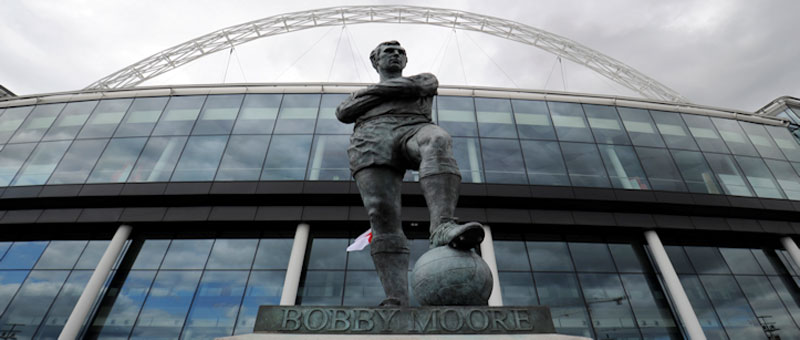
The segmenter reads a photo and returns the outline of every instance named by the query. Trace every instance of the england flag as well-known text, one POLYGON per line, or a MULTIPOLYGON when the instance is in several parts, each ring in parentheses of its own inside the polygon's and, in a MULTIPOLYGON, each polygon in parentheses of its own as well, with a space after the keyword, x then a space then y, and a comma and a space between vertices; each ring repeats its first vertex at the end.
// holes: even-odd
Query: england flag
POLYGON ((355 239, 353 243, 346 248, 347 252, 358 251, 362 250, 371 243, 373 235, 372 234, 372 229, 370 228, 355 239))

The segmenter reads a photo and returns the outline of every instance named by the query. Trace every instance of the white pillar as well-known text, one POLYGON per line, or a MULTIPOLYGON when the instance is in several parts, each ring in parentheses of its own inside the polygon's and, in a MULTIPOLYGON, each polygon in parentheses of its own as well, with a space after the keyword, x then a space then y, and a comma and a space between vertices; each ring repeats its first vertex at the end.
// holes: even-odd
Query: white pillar
POLYGON ((800 250, 792 238, 787 236, 781 238, 781 242, 784 248, 788 252, 796 267, 800 269, 800 250))
POLYGON ((131 233, 132 227, 128 225, 120 225, 90 278, 79 299, 72 311, 67 321, 58 338, 60 340, 75 340, 77 337, 103 287, 103 285, 121 252, 126 241, 131 233))
POLYGON ((298 290, 303 267, 304 259, 309 238, 310 226, 305 223, 300 223, 297 227, 286 273, 280 303, 280 305, 295 305, 298 290))
POLYGON ((645 235, 655 262, 662 275, 667 288, 667 293, 675 305, 676 311, 684 326, 688 334, 690 340, 704 340, 706 339, 701 326, 693 309, 668 256, 657 234, 654 230, 647 230, 645 235))
POLYGON ((493 289, 488 302, 490 306, 503 306, 501 290, 498 274, 497 264, 490 226, 483 226, 485 234, 484 241, 480 244, 480 248, 482 257, 489 267, 493 278, 493 289))

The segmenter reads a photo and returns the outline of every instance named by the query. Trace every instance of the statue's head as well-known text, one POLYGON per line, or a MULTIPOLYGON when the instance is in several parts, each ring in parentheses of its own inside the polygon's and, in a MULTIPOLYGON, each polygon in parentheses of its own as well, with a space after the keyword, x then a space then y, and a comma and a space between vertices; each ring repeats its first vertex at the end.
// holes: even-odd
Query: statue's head
POLYGON ((407 58, 405 50, 398 41, 389 41, 380 43, 376 48, 371 51, 370 58, 372 65, 379 74, 383 70, 391 72, 401 72, 405 67, 407 62, 407 58))

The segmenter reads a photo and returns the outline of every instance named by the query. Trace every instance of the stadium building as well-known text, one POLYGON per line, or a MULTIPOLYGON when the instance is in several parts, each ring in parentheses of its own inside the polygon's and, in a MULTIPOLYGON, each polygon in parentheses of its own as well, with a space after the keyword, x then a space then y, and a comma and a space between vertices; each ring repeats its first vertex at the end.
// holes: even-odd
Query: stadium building
MULTIPOLYGON (((84 339, 204 339, 252 332, 258 305, 277 304, 371 306, 383 300, 383 292, 368 251, 346 253, 344 248, 370 226, 344 155, 353 127, 337 122, 333 110, 347 95, 366 84, 251 84, 136 87, 123 81, 114 86, 102 81, 87 89, 48 95, 0 96, 0 339, 56 339, 63 330, 84 339)), ((488 237, 479 251, 497 274, 491 305, 549 305, 558 332, 606 339, 800 339, 800 254, 795 241, 800 227, 800 145, 791 131, 800 123, 800 100, 784 96, 754 113, 689 104, 663 90, 663 97, 636 98, 485 87, 441 86, 433 108, 436 122, 453 136, 454 150, 463 178, 457 216, 487 224, 488 237)), ((408 172, 403 189, 403 222, 414 259, 427 250, 428 213, 413 172, 408 172)), ((445 14, 407 6, 398 15, 397 6, 336 8, 315 12, 319 21, 326 14, 402 16, 445 14)), ((147 75, 140 66, 120 71, 147 75)), ((473 14, 458 12, 463 23, 473 14)))

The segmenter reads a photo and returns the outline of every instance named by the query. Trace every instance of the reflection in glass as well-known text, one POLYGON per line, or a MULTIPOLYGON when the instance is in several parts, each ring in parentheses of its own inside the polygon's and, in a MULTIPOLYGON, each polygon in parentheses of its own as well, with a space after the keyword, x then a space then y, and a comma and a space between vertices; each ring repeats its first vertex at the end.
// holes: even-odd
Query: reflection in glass
POLYGON ((8 307, 0 320, 0 324, 4 328, 12 324, 16 324, 15 330, 18 330, 17 337, 19 338, 31 336, 43 321, 44 317, 62 286, 70 271, 52 270, 36 270, 31 272, 8 307))
POLYGON ((117 130, 114 135, 116 137, 142 136, 149 136, 170 97, 151 97, 149 98, 138 98, 134 100, 130 109, 117 130))
POLYGON ((179 161, 171 178, 171 181, 208 181, 213 180, 220 162, 227 140, 227 136, 191 136, 188 141, 179 161))
POLYGON ((124 339, 128 337, 144 301, 148 293, 155 275, 155 271, 131 271, 128 275, 120 290, 109 290, 102 304, 99 306, 97 314, 87 332, 86 339, 124 339))
POLYGON ((283 269, 287 268, 290 253, 293 242, 292 238, 273 238, 268 239, 261 239, 259 245, 253 265, 253 269, 283 269))
POLYGON ((730 271, 717 248, 713 247, 685 246, 684 248, 693 266, 699 274, 730 274, 730 271))
POLYGON ((552 141, 543 141, 521 140, 523 154, 530 183, 534 185, 554 185, 569 186, 570 184, 567 172, 558 142, 552 141))
POLYGON ((616 107, 619 113, 627 132, 630 137, 633 144, 639 146, 666 147, 650 115, 647 110, 622 107, 616 107))
POLYGON ((568 242, 569 249, 575 263, 576 269, 578 271, 589 272, 616 272, 616 270, 610 253, 607 245, 603 243, 568 242))
POLYGON ((131 335, 131 339, 148 339, 152 338, 169 339, 177 339, 182 328, 200 277, 201 271, 160 271, 157 276, 151 288, 131 335))
MULTIPOLYGON (((356 270, 369 270, 374 271, 375 267, 370 252, 366 251, 356 251, 352 252, 347 252, 347 271, 356 270)), ((354 241, 354 237, 351 237, 348 242, 348 244, 352 244, 354 241)), ((413 267, 409 266, 409 269, 413 269, 413 267)))
POLYGON ((346 255, 348 254, 342 250, 348 247, 347 238, 313 238, 310 245, 311 250, 308 256, 307 265, 307 269, 345 269, 346 255))
POLYGON ((703 156, 700 152, 677 150, 671 150, 672 156, 681 172, 683 178, 690 192, 716 194, 721 194, 722 192, 715 179, 703 156))
POLYGON ((750 249, 734 248, 719 248, 719 250, 731 270, 733 274, 747 274, 762 275, 764 274, 750 249))
POLYGON ((581 295, 577 280, 574 273, 538 273, 534 272, 534 278, 539 298, 539 303, 550 307, 553 320, 557 333, 584 336, 588 337, 593 336, 588 319, 588 314, 586 310, 585 303, 581 295))
POLYGON ((130 177, 129 182, 163 182, 169 180, 179 156, 188 138, 184 136, 178 137, 151 137, 142 152, 130 177))
POLYGON ((16 294, 18 289, 29 273, 28 271, 14 270, 0 270, 0 311, 4 311, 11 300, 16 294))
POLYGON ((345 94, 324 94, 322 97, 320 107, 318 120, 316 126, 316 134, 351 134, 353 130, 353 126, 339 122, 335 114, 336 107, 346 99, 349 97, 345 94))
POLYGON ((640 147, 635 147, 636 151, 653 190, 680 191, 686 191, 685 185, 667 149, 663 149, 640 147))
POLYGON ((736 120, 713 117, 711 119, 718 130, 722 138, 732 153, 737 155, 754 156, 758 156, 758 153, 736 120))
POLYGON ((526 246, 529 252, 529 260, 534 271, 573 271, 573 266, 570 257, 566 242, 529 241, 526 246))
POLYGON ((178 96, 171 97, 164 112, 152 133, 153 136, 176 135, 188 135, 193 127, 207 96, 178 96))
POLYGON ((186 321, 186 325, 181 335, 181 339, 214 339, 219 337, 232 335, 241 301, 244 293, 248 275, 248 271, 205 271, 197 289, 194 300, 186 321))
POLYGON ((13 144, 5 146, 0 153, 0 186, 8 186, 22 165, 36 146, 36 143, 26 143, 24 144, 13 144))
POLYGON ((610 250, 618 271, 621 272, 631 272, 638 273, 650 270, 650 266, 645 255, 636 250, 642 248, 636 248, 631 244, 608 244, 610 250))
POLYGON ((494 240, 495 256, 503 261, 497 261, 498 270, 505 271, 530 271, 531 269, 530 265, 528 262, 528 258, 520 255, 528 253, 526 251, 525 245, 522 241, 510 240, 494 240))
POLYGON ((614 188, 637 190, 641 190, 650 189, 644 172, 634 151, 632 146, 614 145, 598 144, 599 150, 612 184, 614 188))
POLYGON ((775 328, 780 330, 774 333, 778 335, 783 339, 795 339, 800 338, 800 331, 793 321, 787 310, 781 302, 780 298, 766 277, 760 276, 736 276, 736 280, 741 288, 749 304, 753 309, 757 316, 762 317, 763 323, 774 323, 775 328))
POLYGON ((12 185, 18 186, 27 185, 40 185, 45 183, 68 147, 72 141, 58 141, 56 142, 43 142, 38 145, 18 174, 12 185))
POLYGON ((24 242, 17 241, 8 250, 0 262, 0 269, 31 269, 39 258, 48 243, 47 241, 24 242))
POLYGON ((240 104, 242 103, 244 95, 210 95, 207 99, 191 134, 198 135, 229 134, 239 111, 240 104))
POLYGON ((250 269, 255 255, 258 239, 217 239, 214 243, 208 262, 205 269, 250 269))
POLYGON ((135 163, 147 140, 144 136, 136 138, 115 138, 111 140, 92 171, 86 183, 120 183, 126 181, 133 168, 135 163))
POLYGON ((622 128, 622 124, 616 110, 613 106, 600 105, 582 104, 595 139, 597 143, 630 145, 631 143, 626 133, 622 128))
POLYGON ((611 187, 608 178, 596 145, 592 144, 576 143, 565 143, 561 142, 561 147, 572 186, 599 187, 611 187))
POLYGON ((275 134, 288 134, 313 133, 321 96, 318 94, 286 94, 283 99, 274 131, 275 134))
POLYGON ((724 326, 732 340, 743 340, 766 339, 765 335, 753 312, 732 276, 724 275, 700 275, 700 279, 707 292, 710 299, 724 326))
POLYGON ((90 140, 76 140, 68 150, 50 178, 47 184, 81 184, 85 182, 96 162, 106 145, 109 139, 94 139, 90 140))
POLYGON ((36 142, 40 140, 53 123, 65 105, 64 103, 55 103, 51 104, 37 105, 11 139, 8 143, 13 143, 36 142))
POLYGON ((736 161, 739 165, 748 181, 758 197, 775 198, 786 198, 783 194, 776 181, 762 159, 753 157, 739 156, 735 156, 736 161))
POLYGON ((627 296, 639 327, 646 339, 682 339, 676 325, 669 308, 668 302, 657 281, 649 276, 641 274, 622 274, 621 277, 627 296))
POLYGON ((617 337, 627 338, 631 336, 638 336, 638 332, 627 297, 617 274, 590 274, 580 273, 579 277, 585 300, 587 304, 594 327, 598 337, 609 337, 613 334, 617 337))
POLYGON ((221 181, 228 180, 258 180, 270 140, 270 135, 232 135, 229 141, 217 173, 215 180, 221 181))
POLYGON ((519 136, 521 138, 555 140, 556 136, 551 121, 548 108, 546 103, 542 101, 520 100, 511 100, 513 108, 519 136))
POLYGON ((261 180, 301 180, 305 178, 306 168, 308 160, 312 135, 275 135, 272 139, 261 176, 261 180))
POLYGON ((282 97, 280 94, 246 94, 242 107, 233 130, 233 134, 271 134, 282 97))
POLYGON ((529 306, 538 304, 536 292, 532 276, 530 272, 501 272, 498 273, 501 284, 501 289, 504 306, 529 306))
POLYGON ((690 132, 695 139, 701 150, 706 152, 729 153, 729 151, 724 142, 716 130, 709 118, 710 117, 691 114, 683 114, 684 121, 685 121, 689 128, 690 132))
POLYGON ((377 305, 385 298, 385 294, 377 274, 375 271, 348 271, 345 284, 343 306, 373 306, 377 305))
POLYGON ((747 196, 753 196, 742 175, 739 171, 731 155, 715 154, 709 153, 705 155, 711 167, 717 176, 726 194, 730 195, 747 196))
POLYGON ((34 338, 37 339, 57 339, 59 336, 65 324, 90 278, 92 271, 86 270, 72 271, 49 310, 34 338))
POLYGON ((108 246, 111 241, 103 240, 93 240, 89 241, 86 247, 75 265, 74 269, 84 269, 91 270, 95 269, 98 263, 108 246))
POLYGON ((777 146, 781 149, 788 160, 795 162, 800 161, 800 147, 798 147, 798 143, 787 128, 780 126, 776 126, 764 125, 764 126, 775 142, 777 146))
POLYGON ((477 130, 476 121, 473 103, 473 98, 469 97, 437 96, 438 114, 438 125, 444 129, 452 136, 477 136, 477 130))
POLYGON ((690 262, 686 254, 681 246, 665 246, 666 253, 668 254, 669 259, 677 273, 696 273, 690 262))
POLYGON ((301 283, 298 294, 298 304, 309 306, 337 306, 342 304, 342 300, 344 279, 344 271, 307 271, 304 279, 301 283))
MULTIPOLYGON (((796 288, 792 287, 793 284, 786 277, 770 276, 768 278, 775 289, 778 295, 788 310, 795 321, 796 322, 800 321, 800 304, 796 290, 796 288)), ((0 301, 0 308, 2 307, 2 303, 0 301)))
POLYGON ((653 119, 666 144, 670 148, 692 150, 698 150, 699 148, 690 134, 684 122, 681 118, 680 114, 673 112, 655 111, 651 111, 653 119))
POLYGON ((590 143, 594 141, 593 137, 580 104, 574 103, 548 102, 554 126, 559 140, 562 141, 586 142, 590 143))
POLYGON ((767 165, 774 175, 787 197, 792 200, 800 200, 800 178, 788 162, 769 159, 764 159, 767 165))
POLYGON ((158 269, 169 246, 171 240, 165 240, 149 239, 144 241, 141 249, 138 254, 134 263, 131 269, 158 269))
POLYGON ((345 135, 316 135, 312 146, 310 164, 307 177, 308 180, 345 181, 350 180, 350 170, 348 160, 347 149, 349 145, 349 136, 345 135))
POLYGON ((57 140, 74 139, 86 121, 90 114, 97 104, 97 101, 85 101, 81 102, 74 102, 68 103, 52 126, 42 140, 44 141, 57 140))
POLYGON ((740 125, 745 131, 760 155, 764 158, 785 159, 784 155, 777 146, 763 125, 747 122, 739 121, 740 125))
POLYGON ((485 174, 487 182, 493 183, 514 184, 527 184, 528 182, 520 147, 519 140, 493 139, 481 139, 481 149, 483 157, 485 174))
POLYGON ((88 241, 65 241, 55 240, 50 242, 38 261, 34 269, 72 269, 81 253, 86 245, 88 241))
POLYGON ((692 307, 705 334, 708 339, 716 339, 723 340, 728 339, 724 330, 704 289, 696 275, 679 275, 679 278, 688 298, 691 302, 692 307))
POLYGON ((482 165, 481 152, 480 154, 477 138, 473 138, 453 137, 453 153, 459 167, 462 178, 462 182, 467 183, 483 183, 482 165))
POLYGON ((475 104, 476 108, 478 125, 480 134, 483 137, 516 138, 517 135, 513 120, 510 102, 508 99, 480 98, 475 98, 475 104))
POLYGON ((209 239, 174 239, 171 243, 160 269, 203 269, 207 261, 213 240, 209 239))
POLYGON ((248 284, 243 301, 242 301, 236 326, 235 334, 253 333, 256 316, 259 306, 264 305, 279 305, 285 275, 285 271, 252 271, 250 275, 248 284))
POLYGON ((14 133, 24 121, 28 114, 33 110, 34 106, 23 106, 21 107, 14 107, 6 109, 0 118, 0 143, 5 143, 14 133))
POLYGON ((133 99, 116 99, 112 100, 102 100, 89 118, 86 124, 80 132, 78 138, 106 138, 111 137, 122 119, 125 113, 133 101, 133 99))

